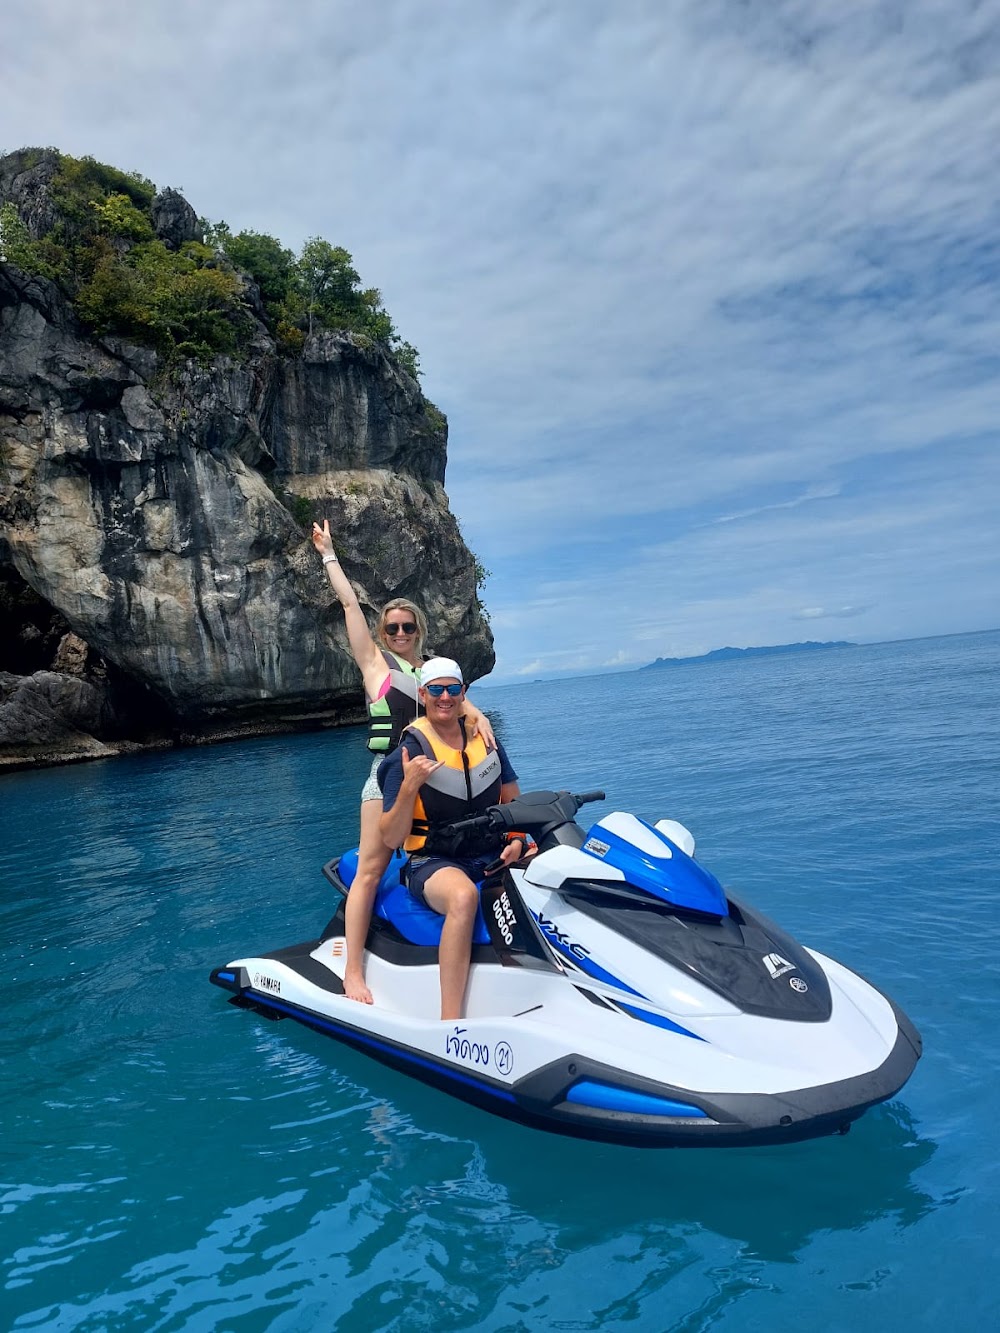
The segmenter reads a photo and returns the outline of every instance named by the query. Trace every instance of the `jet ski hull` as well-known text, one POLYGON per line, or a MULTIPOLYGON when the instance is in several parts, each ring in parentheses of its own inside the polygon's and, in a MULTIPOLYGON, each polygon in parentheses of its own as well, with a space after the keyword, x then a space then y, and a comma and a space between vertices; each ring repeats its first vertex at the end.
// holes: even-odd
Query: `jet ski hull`
MULTIPOLYGON (((454 1023, 358 1004, 346 998, 339 975, 320 960, 342 936, 332 940, 314 940, 258 958, 246 958, 214 971, 210 979, 230 993, 234 1004, 273 1019, 289 1018, 356 1049, 386 1065, 486 1111, 527 1126, 574 1137, 641 1147, 749 1146, 787 1143, 846 1131, 867 1109, 894 1096, 911 1075, 920 1053, 920 1038, 904 1014, 886 998, 898 1028, 894 1043, 876 1067, 832 1081, 766 1092, 698 1087, 670 1080, 671 1045, 683 1049, 693 1038, 662 1028, 642 1031, 645 1061, 629 1060, 629 1041, 578 1040, 592 1023, 593 1003, 572 986, 580 1010, 575 1023, 562 1012, 547 1026, 544 998, 535 1009, 524 992, 516 1003, 529 1013, 473 1016, 454 1023), (663 1077, 650 1077, 649 1047, 654 1043, 663 1077)), ((377 995, 392 984, 391 972, 407 972, 410 986, 417 970, 429 996, 437 996, 436 962, 368 968, 377 995)), ((498 961, 487 962, 481 947, 469 989, 502 988, 509 973, 498 961)), ((628 1017, 604 1018, 604 1022, 636 1026, 628 1017)))

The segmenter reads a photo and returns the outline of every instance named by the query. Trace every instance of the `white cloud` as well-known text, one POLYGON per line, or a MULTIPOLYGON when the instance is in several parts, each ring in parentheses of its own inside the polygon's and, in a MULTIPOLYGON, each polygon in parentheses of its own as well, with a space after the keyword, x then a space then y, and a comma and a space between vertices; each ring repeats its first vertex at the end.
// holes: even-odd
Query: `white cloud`
POLYGON ((867 606, 843 606, 834 608, 811 607, 805 608, 792 615, 792 619, 807 620, 815 620, 833 618, 852 618, 863 614, 871 608, 867 606))
POLYGON ((833 497, 840 494, 840 485, 809 486, 806 492, 789 500, 782 501, 735 513, 723 515, 713 520, 717 523, 727 523, 754 517, 764 513, 784 509, 796 508, 813 500, 833 497))

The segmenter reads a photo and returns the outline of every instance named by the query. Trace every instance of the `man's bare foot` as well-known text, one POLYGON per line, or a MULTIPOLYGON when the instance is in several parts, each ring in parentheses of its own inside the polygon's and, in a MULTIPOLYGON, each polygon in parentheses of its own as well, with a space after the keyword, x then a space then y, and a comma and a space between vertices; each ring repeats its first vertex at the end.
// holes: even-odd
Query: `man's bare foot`
POLYGON ((373 1004, 373 997, 362 977, 346 972, 344 979, 344 992, 348 998, 360 1003, 373 1004))

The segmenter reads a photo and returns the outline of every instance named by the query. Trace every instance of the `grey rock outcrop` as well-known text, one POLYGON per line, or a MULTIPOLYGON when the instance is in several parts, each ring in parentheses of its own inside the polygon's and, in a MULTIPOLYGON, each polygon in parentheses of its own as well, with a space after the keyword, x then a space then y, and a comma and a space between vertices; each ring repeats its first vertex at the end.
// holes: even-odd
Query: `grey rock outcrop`
POLYGON ((98 740, 99 735, 117 732, 114 708, 106 690, 79 677, 41 670, 27 678, 0 671, 0 735, 7 759, 47 763, 106 757, 119 752, 121 747, 98 740))
MULTIPOLYGON (((280 356, 262 324, 248 358, 166 368, 155 352, 114 338, 88 336, 56 284, 0 262, 0 594, 0 622, 0 751, 0 763, 104 752, 124 740, 200 737, 358 719, 362 701, 339 610, 307 535, 313 518, 329 517, 344 567, 370 614, 392 595, 410 596, 428 611, 434 649, 459 657, 473 679, 493 665, 492 638, 477 600, 475 561, 463 542, 443 489, 447 435, 444 419, 423 397, 416 382, 379 346, 347 333, 324 332, 308 339, 301 357, 280 356), (3 646, 17 641, 29 656, 32 642, 63 643, 62 672, 48 672, 55 655, 19 677, 3 646)), ((44 193, 5 168, 0 159, 0 196, 44 215, 44 193)), ((160 215, 175 240, 193 219, 173 199, 160 215)))
POLYGON ((36 239, 50 231, 57 219, 57 212, 49 189, 58 168, 58 156, 54 151, 38 152, 23 150, 0 157, 0 204, 12 203, 32 237, 36 239))
POLYGON ((186 241, 203 241, 203 233, 194 209, 178 191, 168 188, 155 195, 151 206, 152 220, 155 233, 169 249, 178 250, 186 241))

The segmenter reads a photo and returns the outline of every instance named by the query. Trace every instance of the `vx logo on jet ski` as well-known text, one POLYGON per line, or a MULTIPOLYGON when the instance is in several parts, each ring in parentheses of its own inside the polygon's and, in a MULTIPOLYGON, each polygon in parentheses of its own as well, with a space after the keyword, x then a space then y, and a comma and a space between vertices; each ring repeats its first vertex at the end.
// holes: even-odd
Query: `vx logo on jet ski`
POLYGON ((579 959, 584 959, 590 956, 590 950, 573 940, 553 922, 540 913, 533 913, 541 929, 560 947, 565 951, 570 953, 579 959))

